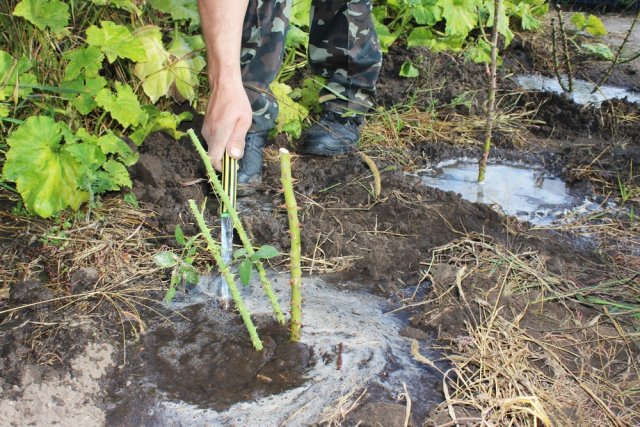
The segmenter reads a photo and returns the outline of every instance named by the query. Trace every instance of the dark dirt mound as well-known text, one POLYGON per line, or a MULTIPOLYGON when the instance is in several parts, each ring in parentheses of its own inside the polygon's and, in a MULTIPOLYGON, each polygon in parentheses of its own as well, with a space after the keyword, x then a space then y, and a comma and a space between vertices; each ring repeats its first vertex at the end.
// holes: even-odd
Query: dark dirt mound
POLYGON ((305 380, 304 373, 311 363, 311 349, 303 343, 289 343, 289 332, 269 318, 255 318, 257 327, 265 349, 260 352, 255 351, 238 316, 234 312, 220 310, 209 305, 198 305, 181 312, 181 317, 154 326, 148 331, 136 353, 131 358, 127 368, 117 375, 121 382, 113 385, 113 395, 114 407, 109 411, 108 425, 149 425, 152 414, 140 413, 139 408, 148 406, 159 392, 170 399, 177 399, 205 408, 212 408, 220 412, 240 401, 253 400, 299 386, 305 380), (131 378, 139 379, 132 385, 131 378))

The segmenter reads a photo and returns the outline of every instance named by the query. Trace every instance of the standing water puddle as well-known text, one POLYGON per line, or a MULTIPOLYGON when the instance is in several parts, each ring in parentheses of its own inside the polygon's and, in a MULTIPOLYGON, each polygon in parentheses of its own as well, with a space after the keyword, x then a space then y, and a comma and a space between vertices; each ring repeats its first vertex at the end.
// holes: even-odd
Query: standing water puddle
MULTIPOLYGON (((392 314, 384 314, 391 308, 385 299, 347 287, 329 284, 317 278, 304 278, 303 339, 297 346, 287 342, 287 333, 259 319, 271 318, 270 309, 258 282, 254 281, 250 288, 244 288, 245 301, 258 326, 266 349, 259 353, 252 349, 237 313, 220 310, 213 301, 184 309, 180 312, 190 320, 175 318, 172 322, 152 327, 144 339, 143 347, 114 394, 116 403, 109 413, 109 424, 116 425, 202 426, 207 425, 295 426, 315 424, 339 408, 340 399, 351 392, 354 400, 367 389, 362 401, 406 403, 397 399, 406 387, 413 400, 413 415, 422 420, 432 405, 443 400, 439 390, 440 377, 437 372, 414 361, 411 355, 412 340, 399 335, 404 325, 401 319, 392 314)), ((272 284, 283 306, 289 297, 288 276, 272 274, 272 284)), ((431 361, 439 357, 425 349, 426 343, 422 341, 421 353, 431 361)))
MULTIPOLYGON (((623 88, 604 85, 598 89, 595 93, 591 93, 595 86, 593 83, 578 79, 573 79, 573 92, 569 94, 575 103, 583 105, 592 103, 598 105, 604 101, 610 99, 622 99, 626 98, 628 102, 640 103, 640 94, 623 88)), ((560 94, 564 92, 557 79, 541 76, 536 74, 516 76, 516 82, 523 88, 529 90, 552 92, 560 94)))
POLYGON ((542 169, 523 165, 492 163, 487 165, 486 178, 483 184, 477 183, 478 163, 464 158, 439 164, 434 170, 425 174, 422 179, 426 185, 446 191, 453 191, 460 194, 462 198, 472 202, 498 205, 504 213, 535 224, 547 224, 561 219, 569 213, 585 213, 599 209, 599 205, 582 197, 571 194, 570 190, 562 180, 552 176, 542 169))

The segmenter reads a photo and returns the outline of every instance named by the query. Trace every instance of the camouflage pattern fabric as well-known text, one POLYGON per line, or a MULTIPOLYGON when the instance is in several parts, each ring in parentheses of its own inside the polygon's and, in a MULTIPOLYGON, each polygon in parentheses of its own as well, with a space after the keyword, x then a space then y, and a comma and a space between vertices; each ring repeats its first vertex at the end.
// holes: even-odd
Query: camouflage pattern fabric
MULTIPOLYGON (((327 88, 321 92, 320 99, 325 109, 341 113, 348 112, 366 112, 372 107, 376 81, 379 73, 382 57, 376 33, 371 20, 371 0, 312 0, 309 47, 309 61, 314 72, 327 78, 327 88)), ((243 29, 241 59, 243 81, 253 110, 253 122, 250 132, 268 130, 274 127, 279 108, 268 87, 277 76, 282 64, 292 0, 250 0, 246 14, 243 29)))

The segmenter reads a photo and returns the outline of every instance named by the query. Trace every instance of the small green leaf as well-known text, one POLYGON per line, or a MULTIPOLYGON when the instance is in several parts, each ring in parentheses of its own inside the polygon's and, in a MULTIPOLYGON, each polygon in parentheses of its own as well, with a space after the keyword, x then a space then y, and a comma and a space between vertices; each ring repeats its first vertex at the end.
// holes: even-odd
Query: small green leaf
POLYGON ((198 25, 200 22, 197 3, 197 0, 150 0, 149 3, 154 9, 164 13, 170 14, 173 20, 177 21, 186 20, 191 20, 193 25, 198 25))
POLYGON ((113 94, 108 88, 103 89, 98 92, 95 99, 98 105, 106 110, 117 121, 125 128, 132 126, 136 126, 146 121, 146 115, 144 111, 141 107, 137 97, 129 85, 117 82, 115 83, 117 94, 113 94))
POLYGON ((99 71, 102 67, 102 62, 104 59, 104 55, 97 46, 88 46, 84 48, 81 48, 66 52, 63 55, 68 62, 66 67, 63 81, 71 81, 83 74, 88 77, 94 77, 98 76, 99 71))
POLYGON ((118 187, 116 188, 112 188, 109 190, 114 191, 122 187, 132 188, 132 182, 128 171, 124 165, 118 161, 112 159, 108 159, 102 166, 103 170, 107 173, 112 182, 118 187))
POLYGON ((127 58, 137 62, 146 60, 147 56, 141 41, 133 36, 127 27, 116 24, 111 21, 101 21, 102 29, 92 24, 87 30, 87 43, 91 46, 97 46, 106 55, 109 62, 113 63, 118 57, 123 58, 127 58))
POLYGON ((419 76, 419 71, 411 61, 407 61, 402 64, 399 74, 402 77, 410 78, 414 78, 419 76))
POLYGON ((185 247, 189 248, 189 254, 193 255, 194 251, 192 254, 191 250, 193 249, 195 251, 196 247, 194 246, 193 245, 195 241, 199 236, 199 234, 193 236, 187 240, 186 244, 185 242, 185 247))
POLYGON ((587 23, 586 15, 582 12, 578 12, 578 13, 573 14, 570 19, 571 22, 575 25, 578 30, 582 31, 585 27, 587 23))
POLYGON ((591 44, 589 43, 585 43, 580 46, 582 50, 583 50, 588 54, 600 59, 609 60, 613 59, 614 55, 610 48, 606 44, 600 43, 591 44))
POLYGON ((179 259, 177 255, 172 252, 168 251, 164 251, 158 253, 153 256, 153 261, 160 267, 165 268, 169 268, 173 267, 178 264, 179 259))
POLYGON ((139 155, 130 148, 124 140, 115 135, 112 131, 108 131, 105 135, 101 136, 97 141, 101 149, 104 154, 115 154, 119 160, 126 166, 132 166, 137 162, 139 155))
POLYGON ((203 57, 195 52, 201 50, 204 45, 201 37, 197 36, 190 37, 176 31, 172 43, 166 50, 162 42, 162 34, 159 28, 154 26, 146 26, 136 32, 137 36, 147 53, 147 59, 137 63, 134 69, 134 73, 142 82, 142 86, 145 93, 154 104, 161 96, 172 96, 176 99, 193 101, 196 96, 195 89, 198 85, 198 75, 205 65, 203 57))
POLYGON ((287 85, 278 81, 271 83, 270 87, 274 97, 278 102, 280 109, 276 122, 276 131, 281 132, 288 130, 294 138, 300 137, 302 126, 302 121, 308 116, 308 111, 305 107, 291 99, 289 95, 292 89, 287 85))
POLYGON ((307 32, 292 24, 289 28, 286 38, 286 47, 295 49, 300 48, 307 48, 309 36, 307 32))
POLYGON ((63 2, 58 0, 22 0, 16 6, 13 12, 13 15, 22 17, 41 30, 48 28, 55 33, 59 33, 67 27, 69 19, 69 6, 63 2))
POLYGON ((587 24, 584 28, 584 30, 597 37, 606 35, 607 31, 603 23, 597 16, 590 14, 587 20, 587 24))
POLYGON ((32 93, 32 88, 24 84, 38 84, 35 76, 28 71, 32 68, 32 63, 28 58, 24 56, 17 60, 13 58, 10 54, 0 49, 0 101, 11 98, 16 104, 19 98, 22 98, 32 93))
POLYGON ((173 286, 171 286, 165 295, 165 300, 167 303, 171 303, 176 293, 176 288, 173 286))
POLYGON ((274 247, 270 245, 262 245, 251 257, 251 261, 256 261, 262 259, 267 259, 275 257, 280 255, 279 251, 274 247))
POLYGON ((179 224, 176 224, 174 236, 178 244, 185 246, 186 242, 184 234, 182 229, 179 224))
POLYGON ((245 286, 249 284, 251 280, 253 273, 253 264, 249 259, 245 258, 238 266, 238 271, 241 281, 245 286))
POLYGON ((371 17, 374 24, 379 41, 381 50, 383 53, 387 53, 390 46, 396 41, 398 36, 390 31, 388 27, 379 21, 375 17, 371 17))
POLYGON ((130 193, 126 193, 123 197, 124 201, 134 208, 134 209, 138 209, 139 208, 139 204, 137 198, 133 192, 128 192, 130 193))
POLYGON ((191 284, 197 284, 199 280, 199 275, 193 266, 189 265, 190 264, 186 264, 181 267, 181 272, 186 282, 190 283, 191 284))
POLYGON ((141 145, 150 133, 159 131, 163 131, 170 135, 177 140, 181 138, 184 133, 177 130, 178 125, 183 121, 192 119, 192 114, 187 111, 177 115, 169 111, 161 111, 156 107, 152 105, 145 105, 143 108, 148 118, 145 125, 137 128, 129 137, 137 146, 141 145))
POLYGON ((82 76, 80 76, 76 79, 62 84, 61 89, 69 89, 77 92, 66 99, 70 99, 72 104, 82 115, 86 115, 93 111, 97 106, 95 99, 97 93, 107 85, 106 79, 100 76, 94 77, 93 78, 82 76))
POLYGON ((233 252, 233 258, 236 259, 237 259, 246 255, 246 250, 243 248, 239 248, 233 252))

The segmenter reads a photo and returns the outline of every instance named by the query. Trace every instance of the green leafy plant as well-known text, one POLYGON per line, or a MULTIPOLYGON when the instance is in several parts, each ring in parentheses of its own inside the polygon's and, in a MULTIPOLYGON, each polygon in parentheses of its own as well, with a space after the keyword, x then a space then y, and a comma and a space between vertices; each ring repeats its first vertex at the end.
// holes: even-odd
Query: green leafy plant
POLYGON ((128 170, 138 159, 125 140, 127 136, 138 146, 152 132, 164 129, 177 138, 183 135, 176 128, 181 121, 190 118, 190 113, 175 115, 153 106, 162 96, 195 102, 199 85, 198 75, 204 66, 202 38, 179 32, 179 25, 142 25, 137 22, 162 22, 163 13, 170 7, 180 22, 198 22, 196 0, 153 1, 150 8, 139 9, 133 0, 98 0, 72 3, 55 0, 22 0, 11 10, 0 10, 2 25, 12 26, 13 35, 6 50, 0 50, 0 121, 9 124, 5 164, 2 170, 3 186, 13 182, 30 212, 45 217, 55 215, 67 208, 78 209, 86 200, 93 203, 96 195, 132 186, 128 170), (133 12, 141 20, 130 20, 133 12), (168 46, 162 43, 169 38, 168 46))
POLYGON ((246 286, 250 283, 254 270, 254 264, 257 262, 272 258, 280 255, 278 251, 275 247, 268 245, 263 245, 250 256, 244 248, 241 248, 233 252, 233 257, 234 263, 237 263, 238 267, 238 274, 242 283, 246 286))
POLYGON ((180 226, 176 225, 174 236, 177 242, 182 248, 181 254, 179 255, 171 251, 163 251, 158 253, 153 256, 153 260, 159 267, 167 269, 172 269, 170 283, 170 287, 165 296, 165 300, 169 303, 173 300, 178 286, 183 283, 196 285, 199 280, 199 274, 193 265, 195 256, 198 249, 197 240, 201 235, 196 235, 188 239, 186 239, 180 226))
POLYGON ((399 74, 401 77, 414 78, 419 76, 419 71, 417 67, 411 61, 407 61, 402 64, 399 74))
MULTIPOLYGON (((381 0, 374 9, 374 21, 384 53, 398 39, 406 37, 407 45, 411 47, 423 46, 435 51, 458 51, 470 47, 470 53, 466 56, 474 61, 488 63, 490 48, 481 36, 484 28, 490 28, 493 22, 493 1, 473 0, 469 1, 451 0, 381 0)), ((529 31, 538 29, 541 24, 540 18, 548 12, 548 3, 543 0, 506 1, 500 19, 499 32, 504 39, 505 46, 509 44, 513 38, 512 26, 516 26, 523 30, 529 31)))
POLYGON ((579 31, 583 31, 597 37, 599 36, 603 36, 607 34, 606 28, 602 22, 597 16, 590 14, 587 16, 583 13, 579 12, 572 15, 570 20, 575 26, 579 31))
POLYGON ((131 182, 126 167, 136 162, 137 156, 123 141, 110 132, 101 137, 94 137, 81 127, 75 134, 65 124, 44 116, 33 116, 8 137, 9 149, 3 169, 3 175, 8 181, 15 182, 28 210, 45 218, 49 217, 69 207, 76 209, 84 202, 92 199, 94 194, 106 191, 114 191, 124 187, 131 187, 131 182))

